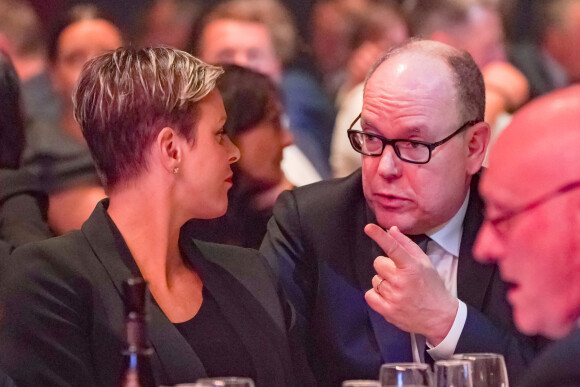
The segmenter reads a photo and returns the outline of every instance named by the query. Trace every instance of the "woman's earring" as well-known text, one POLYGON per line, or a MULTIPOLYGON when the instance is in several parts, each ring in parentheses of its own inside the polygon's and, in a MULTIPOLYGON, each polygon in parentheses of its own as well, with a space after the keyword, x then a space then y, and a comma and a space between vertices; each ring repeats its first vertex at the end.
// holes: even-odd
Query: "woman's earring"
POLYGON ((179 171, 179 167, 175 167, 174 169, 173 167, 173 174, 177 174, 179 171))

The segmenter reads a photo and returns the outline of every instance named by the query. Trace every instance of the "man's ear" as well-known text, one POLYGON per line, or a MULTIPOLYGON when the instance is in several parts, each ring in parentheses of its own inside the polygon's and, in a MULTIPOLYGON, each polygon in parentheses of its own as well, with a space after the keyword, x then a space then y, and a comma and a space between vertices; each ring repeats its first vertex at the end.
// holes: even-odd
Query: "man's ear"
POLYGON ((159 133, 156 138, 155 145, 156 152, 164 168, 171 173, 180 166, 182 157, 182 142, 176 132, 171 127, 164 127, 159 133))
POLYGON ((470 174, 474 174, 480 169, 485 158, 490 138, 490 126, 485 122, 480 122, 467 131, 466 136, 467 143, 468 171, 470 174))

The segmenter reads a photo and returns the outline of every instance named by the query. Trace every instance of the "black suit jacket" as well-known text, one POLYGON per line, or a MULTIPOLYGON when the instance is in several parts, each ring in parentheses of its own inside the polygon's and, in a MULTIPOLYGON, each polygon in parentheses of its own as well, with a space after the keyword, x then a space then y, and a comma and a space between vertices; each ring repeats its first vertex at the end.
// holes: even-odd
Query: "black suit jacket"
POLYGON ((14 248, 23 244, 48 238, 53 236, 46 222, 47 218, 48 200, 46 193, 42 191, 39 183, 34 176, 21 169, 21 170, 0 169, 0 240, 4 241, 14 248))
POLYGON ((537 44, 525 42, 526 43, 518 43, 510 47, 509 54, 510 60, 524 75, 528 81, 530 90, 530 99, 532 99, 551 92, 563 86, 557 84, 554 74, 550 71, 550 67, 547 63, 541 48, 537 44))
POLYGON ((567 387, 580 386, 580 329, 576 329, 571 334, 547 347, 534 361, 520 384, 517 385, 520 387, 567 387))
MULTIPOLYGON (((98 206, 79 231, 16 249, 10 258, 19 263, 2 279, 1 306, 3 317, 0 323, 0 362, 3 369, 21 386, 115 386, 122 362, 121 351, 123 346, 124 312, 122 297, 122 282, 131 276, 139 275, 139 270, 118 230, 106 213, 106 201, 98 206)), ((294 355, 288 344, 287 333, 291 324, 291 313, 281 297, 275 281, 265 260, 254 250, 200 242, 182 232, 180 240, 182 255, 191 262, 248 351, 256 371, 257 386, 295 386, 312 385, 304 358, 294 355)), ((158 386, 194 381, 206 375, 202 362, 184 338, 156 304, 152 302, 148 327, 150 343, 155 351, 152 362, 158 386)))
MULTIPOLYGON (((301 330, 312 368, 321 386, 339 386, 342 380, 364 378, 377 379, 381 363, 411 361, 409 334, 390 324, 366 304, 364 294, 371 286, 371 280, 374 274, 373 262, 377 255, 384 254, 374 242, 363 233, 364 225, 375 220, 363 195, 360 169, 346 178, 330 180, 284 192, 278 199, 261 250, 279 276, 286 291, 298 312, 301 330)), ((477 185, 479 178, 475 176, 472 183, 469 203, 464 223, 459 258, 457 279, 458 297, 468 305, 467 319, 455 352, 499 352, 505 355, 511 377, 515 378, 533 354, 533 342, 517 334, 512 322, 511 310, 505 299, 505 288, 495 265, 482 265, 474 260, 471 252, 476 234, 482 222, 482 202, 478 195, 477 185)))

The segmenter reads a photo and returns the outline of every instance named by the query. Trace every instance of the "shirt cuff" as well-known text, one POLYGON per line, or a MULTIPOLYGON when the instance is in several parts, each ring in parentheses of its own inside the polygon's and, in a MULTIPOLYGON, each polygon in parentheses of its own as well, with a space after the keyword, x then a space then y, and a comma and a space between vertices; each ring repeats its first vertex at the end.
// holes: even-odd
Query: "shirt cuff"
POLYGON ((467 313, 467 307, 465 303, 458 299, 459 303, 458 310, 451 328, 444 340, 438 345, 434 347, 428 342, 427 343, 428 348, 427 352, 435 361, 440 360, 449 359, 454 353, 466 321, 467 313))

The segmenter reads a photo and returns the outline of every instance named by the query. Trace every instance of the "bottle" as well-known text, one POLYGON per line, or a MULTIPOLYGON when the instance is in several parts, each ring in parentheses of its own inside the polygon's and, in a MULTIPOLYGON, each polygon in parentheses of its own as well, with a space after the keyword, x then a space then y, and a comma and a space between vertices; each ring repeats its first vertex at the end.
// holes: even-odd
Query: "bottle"
POLYGON ((127 279, 123 284, 125 311, 125 326, 126 340, 125 347, 122 353, 124 364, 119 380, 118 387, 155 387, 155 383, 152 371, 150 359, 153 351, 149 346, 147 338, 147 327, 146 323, 147 315, 147 281, 140 277, 136 277, 127 279))

